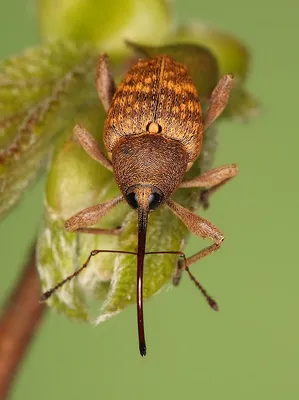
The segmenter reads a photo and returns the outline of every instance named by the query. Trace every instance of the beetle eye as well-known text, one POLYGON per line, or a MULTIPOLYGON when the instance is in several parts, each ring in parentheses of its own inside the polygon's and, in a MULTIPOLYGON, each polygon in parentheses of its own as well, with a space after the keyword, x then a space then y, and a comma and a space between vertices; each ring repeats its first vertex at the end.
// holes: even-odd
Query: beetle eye
POLYGON ((128 203, 133 209, 137 209, 138 207, 138 200, 137 196, 135 192, 133 192, 129 193, 126 197, 126 199, 128 203))
POLYGON ((154 210, 160 205, 162 201, 162 197, 159 193, 153 192, 149 197, 149 208, 150 210, 154 210))

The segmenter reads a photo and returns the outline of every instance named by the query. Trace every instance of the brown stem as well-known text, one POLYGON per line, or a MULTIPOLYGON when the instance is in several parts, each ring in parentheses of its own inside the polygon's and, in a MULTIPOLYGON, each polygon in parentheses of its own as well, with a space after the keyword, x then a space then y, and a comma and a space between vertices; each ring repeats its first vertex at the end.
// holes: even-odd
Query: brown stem
POLYGON ((27 264, 25 264, 24 271, 17 286, 14 290, 4 307, 4 310, 0 320, 0 400, 5 399, 8 393, 18 368, 37 329, 45 308, 44 304, 39 303, 40 291, 39 281, 36 268, 35 247, 31 252, 29 260, 27 264))

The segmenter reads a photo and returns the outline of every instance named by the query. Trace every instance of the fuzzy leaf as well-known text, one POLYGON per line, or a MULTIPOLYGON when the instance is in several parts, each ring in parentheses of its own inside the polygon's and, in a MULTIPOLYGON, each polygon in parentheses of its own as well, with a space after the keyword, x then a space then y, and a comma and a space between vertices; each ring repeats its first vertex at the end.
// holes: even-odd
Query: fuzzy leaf
POLYGON ((19 199, 23 192, 34 179, 42 166, 54 140, 63 128, 73 126, 77 108, 86 107, 88 103, 94 101, 95 93, 93 80, 95 64, 95 57, 92 51, 84 47, 79 47, 69 42, 67 43, 57 43, 31 50, 27 50, 24 55, 12 58, 2 63, 0 67, 0 184, 1 191, 0 206, 0 216, 10 209, 19 199))
MULTIPOLYGON (((39 275, 42 287, 52 287, 58 282, 62 280, 64 276, 73 272, 76 261, 77 238, 74 234, 68 233, 64 230, 63 221, 60 219, 47 207, 45 215, 44 225, 39 237, 37 253, 39 275)), ((59 296, 52 296, 48 302, 54 308, 60 311, 70 318, 75 318, 83 320, 88 320, 88 315, 81 292, 75 279, 66 287, 62 287, 59 292, 59 296)))

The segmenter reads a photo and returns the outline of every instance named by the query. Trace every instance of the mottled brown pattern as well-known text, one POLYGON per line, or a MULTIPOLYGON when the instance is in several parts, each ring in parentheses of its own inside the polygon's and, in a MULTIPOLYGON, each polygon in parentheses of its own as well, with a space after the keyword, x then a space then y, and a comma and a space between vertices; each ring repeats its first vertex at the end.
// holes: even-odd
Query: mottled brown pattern
POLYGON ((109 154, 122 136, 142 135, 147 133, 147 129, 151 122, 155 122, 162 128, 155 134, 181 142, 188 155, 189 162, 194 160, 200 154, 202 139, 202 122, 201 109, 197 92, 185 66, 172 60, 167 56, 159 56, 155 58, 140 60, 134 64, 118 88, 113 98, 107 117, 105 126, 104 142, 109 154))

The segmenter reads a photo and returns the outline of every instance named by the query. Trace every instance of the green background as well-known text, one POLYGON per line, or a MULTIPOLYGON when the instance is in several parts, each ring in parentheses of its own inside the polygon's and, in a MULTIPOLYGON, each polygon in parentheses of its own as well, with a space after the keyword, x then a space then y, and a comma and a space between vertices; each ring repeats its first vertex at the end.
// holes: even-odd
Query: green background
MULTIPOLYGON (((211 209, 204 214, 225 233, 227 238, 221 251, 192 269, 219 302, 221 310, 218 314, 211 311, 191 282, 185 277, 180 287, 157 295, 145 304, 148 357, 142 358, 138 355, 136 339, 136 312, 134 306, 98 327, 71 322, 64 317, 49 312, 25 361, 16 380, 11 399, 17 399, 96 399, 178 399, 182 398, 225 399, 299 399, 299 384, 298 247, 298 152, 299 148, 298 119, 298 81, 299 59, 298 46, 299 32, 298 25, 299 3, 294 0, 280 2, 253 0, 249 3, 234 0, 218 1, 178 0, 173 2, 177 19, 181 22, 200 19, 235 34, 248 45, 252 53, 252 67, 248 87, 262 102, 261 116, 248 124, 226 123, 221 125, 216 164, 236 162, 240 165, 240 176, 214 197, 211 209)), ((2 303, 10 291, 26 256, 27 247, 32 243, 42 212, 42 195, 43 181, 29 191, 17 209, 2 222, 0 227, 1 259, 0 300, 2 303)), ((35 22, 34 1, 0 0, 0 52, 2 57, 21 51, 24 47, 38 43, 38 32, 35 22)), ((192 236, 187 247, 187 254, 194 253, 201 240, 192 236)))

